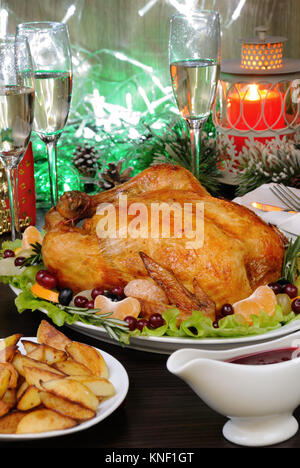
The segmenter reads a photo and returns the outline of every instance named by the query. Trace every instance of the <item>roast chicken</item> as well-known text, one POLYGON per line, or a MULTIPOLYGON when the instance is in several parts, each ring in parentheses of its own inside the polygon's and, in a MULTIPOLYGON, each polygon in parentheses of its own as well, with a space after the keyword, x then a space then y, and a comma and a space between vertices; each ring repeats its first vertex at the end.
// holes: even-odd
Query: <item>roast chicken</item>
POLYGON ((259 286, 276 280, 280 277, 285 247, 284 239, 275 227, 267 224, 250 210, 231 201, 211 196, 208 192, 190 172, 180 166, 162 164, 150 167, 123 184, 110 190, 91 195, 77 191, 66 192, 60 199, 57 205, 46 214, 45 223, 46 234, 42 246, 43 260, 48 270, 55 272, 62 287, 71 287, 75 293, 97 287, 111 288, 115 286, 124 286, 133 279, 150 278, 165 290, 169 303, 178 306, 183 303, 182 298, 186 298, 186 304, 180 308, 185 316, 202 305, 211 317, 225 303, 232 304, 249 296, 259 286), (203 203, 204 243, 191 245, 190 235, 182 229, 181 235, 152 236, 150 206, 159 203, 176 204, 182 207, 203 203), (124 236, 124 225, 120 223, 121 197, 127 200, 127 224, 136 219, 129 209, 134 203, 143 204, 149 212, 148 226, 143 235, 131 235, 130 231, 124 236), (114 208, 116 215, 115 236, 104 235, 99 226, 107 215, 100 207, 114 208))

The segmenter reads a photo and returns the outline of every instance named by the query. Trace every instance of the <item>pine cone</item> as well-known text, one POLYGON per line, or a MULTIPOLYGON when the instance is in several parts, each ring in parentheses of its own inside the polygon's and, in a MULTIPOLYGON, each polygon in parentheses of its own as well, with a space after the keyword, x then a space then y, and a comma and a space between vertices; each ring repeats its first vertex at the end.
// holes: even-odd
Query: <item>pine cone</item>
POLYGON ((300 173, 294 177, 291 181, 291 186, 296 188, 300 189, 300 173))
POLYGON ((100 177, 97 183, 98 187, 104 190, 107 190, 119 185, 129 180, 131 176, 133 170, 132 166, 122 171, 122 166, 124 161, 120 160, 118 164, 110 163, 108 164, 108 168, 99 175, 100 177))
POLYGON ((97 170, 97 160, 98 162, 97 154, 94 148, 86 144, 83 146, 78 145, 75 153, 73 159, 73 164, 82 175, 89 177, 95 177, 97 170))

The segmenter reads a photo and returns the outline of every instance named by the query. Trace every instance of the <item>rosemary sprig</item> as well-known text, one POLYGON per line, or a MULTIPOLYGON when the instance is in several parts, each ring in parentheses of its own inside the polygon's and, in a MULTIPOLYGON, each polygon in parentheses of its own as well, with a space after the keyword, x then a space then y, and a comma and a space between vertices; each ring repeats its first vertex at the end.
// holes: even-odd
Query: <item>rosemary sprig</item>
POLYGON ((101 309, 96 309, 80 308, 73 306, 63 306, 58 303, 58 307, 68 313, 76 315, 80 319, 87 319, 88 322, 94 324, 98 326, 102 326, 107 332, 111 338, 121 343, 129 344, 129 327, 126 321, 114 318, 110 318, 112 312, 103 313, 99 313, 101 309))
POLYGON ((300 273, 300 269, 299 265, 300 259, 300 236, 298 236, 293 242, 292 238, 287 245, 284 258, 282 270, 282 278, 294 284, 295 279, 300 273))
POLYGON ((29 266, 36 265, 43 262, 42 255, 42 245, 39 243, 37 242, 33 244, 30 244, 32 248, 33 253, 28 257, 27 257, 22 266, 29 266))

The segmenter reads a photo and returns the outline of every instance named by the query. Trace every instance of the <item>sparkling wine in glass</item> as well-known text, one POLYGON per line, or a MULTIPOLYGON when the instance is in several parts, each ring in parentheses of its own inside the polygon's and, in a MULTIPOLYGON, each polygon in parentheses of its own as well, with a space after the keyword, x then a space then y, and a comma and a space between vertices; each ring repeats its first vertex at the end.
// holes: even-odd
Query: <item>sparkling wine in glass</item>
POLYGON ((27 35, 28 38, 34 65, 35 91, 34 130, 46 145, 48 156, 51 202, 52 206, 56 206, 58 199, 57 149, 57 142, 66 124, 68 117, 70 108, 72 88, 72 71, 71 54, 68 30, 64 23, 50 22, 34 22, 30 23, 22 23, 17 26, 17 34, 27 35))
POLYGON ((32 129, 34 110, 34 81, 32 60, 28 43, 26 37, 5 36, 0 39, 0 160, 5 169, 7 179, 9 196, 11 231, 11 241, 21 237, 18 200, 17 191, 17 174, 18 166, 23 157, 29 143, 32 129))
POLYGON ((200 146, 201 132, 203 125, 209 116, 215 97, 219 78, 220 58, 220 37, 219 14, 214 11, 195 11, 185 14, 175 14, 170 20, 169 54, 170 72, 174 96, 181 115, 187 122, 191 136, 192 164, 192 172, 199 179, 200 161, 200 146))

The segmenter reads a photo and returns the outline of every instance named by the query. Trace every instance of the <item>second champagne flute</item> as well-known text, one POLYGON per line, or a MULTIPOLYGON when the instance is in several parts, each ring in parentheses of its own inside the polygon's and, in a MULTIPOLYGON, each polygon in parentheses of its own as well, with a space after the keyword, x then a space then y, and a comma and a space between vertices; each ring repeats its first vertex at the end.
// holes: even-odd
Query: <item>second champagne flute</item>
POLYGON ((58 199, 57 149, 57 142, 64 128, 68 118, 70 108, 72 87, 72 69, 71 54, 68 30, 64 23, 52 22, 30 22, 17 25, 17 35, 25 35, 28 39, 33 60, 35 84, 35 98, 34 121, 33 129, 47 146, 49 170, 51 205, 56 206, 58 199))
POLYGON ((220 37, 219 14, 214 11, 187 11, 187 14, 175 14, 170 21, 169 54, 170 71, 173 90, 177 105, 182 117, 186 120, 190 131, 192 154, 192 172, 199 180, 200 168, 200 144, 201 130, 210 113, 215 96, 219 75, 220 53, 220 37))

